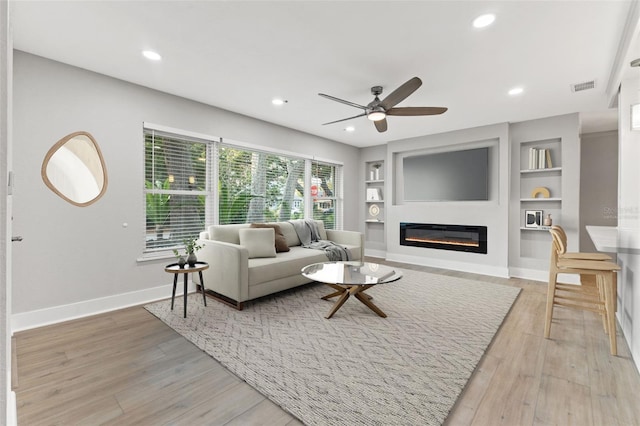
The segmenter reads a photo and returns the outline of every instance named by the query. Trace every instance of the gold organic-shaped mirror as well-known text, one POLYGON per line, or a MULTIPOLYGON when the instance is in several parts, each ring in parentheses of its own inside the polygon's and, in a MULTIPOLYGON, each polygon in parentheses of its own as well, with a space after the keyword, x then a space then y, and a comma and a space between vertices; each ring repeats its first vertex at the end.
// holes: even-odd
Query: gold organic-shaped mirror
POLYGON ((79 131, 65 136, 59 141, 47 152, 42 165, 41 173, 44 183, 54 192, 68 202, 77 206, 87 206, 95 202, 105 193, 107 186, 107 172, 101 152, 95 139, 87 132, 79 131))

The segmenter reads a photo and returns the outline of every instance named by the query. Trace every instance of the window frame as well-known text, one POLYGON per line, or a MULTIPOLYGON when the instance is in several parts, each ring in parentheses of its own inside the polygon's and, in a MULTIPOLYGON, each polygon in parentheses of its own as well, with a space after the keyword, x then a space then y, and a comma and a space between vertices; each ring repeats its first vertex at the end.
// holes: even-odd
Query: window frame
MULTIPOLYGON (((334 197, 328 197, 334 201, 334 229, 342 229, 343 221, 343 163, 335 160, 320 158, 290 151, 214 136, 207 135, 147 122, 143 122, 143 183, 146 179, 146 165, 145 136, 148 132, 153 131, 164 136, 186 141, 206 144, 206 159, 205 163, 206 191, 198 191, 170 190, 166 192, 178 195, 205 195, 205 227, 215 224, 219 224, 219 191, 218 187, 220 170, 219 157, 219 149, 223 147, 264 153, 268 155, 273 155, 298 159, 305 161, 303 181, 304 185, 303 205, 304 218, 313 218, 313 200, 311 194, 312 170, 313 164, 318 163, 334 168, 334 197)), ((183 246, 148 249, 144 240, 142 256, 138 261, 173 257, 172 249, 179 249, 183 246)), ((147 213, 146 194, 163 192, 155 189, 149 190, 144 186, 143 195, 143 210, 144 228, 146 234, 147 213)))

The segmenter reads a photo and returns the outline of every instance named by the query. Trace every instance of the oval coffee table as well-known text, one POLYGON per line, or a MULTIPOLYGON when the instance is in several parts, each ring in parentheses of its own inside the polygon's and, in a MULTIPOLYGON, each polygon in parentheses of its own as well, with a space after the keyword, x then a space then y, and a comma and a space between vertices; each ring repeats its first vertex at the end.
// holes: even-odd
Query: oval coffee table
POLYGON ((312 280, 323 283, 331 287, 336 291, 321 298, 327 300, 334 297, 340 296, 325 319, 329 319, 336 313, 349 297, 353 295, 361 302, 383 318, 387 316, 381 309, 371 302, 371 297, 364 294, 365 290, 376 285, 393 282, 402 278, 402 273, 397 271, 390 267, 374 263, 354 261, 355 262, 325 262, 308 265, 302 269, 302 275, 312 280))

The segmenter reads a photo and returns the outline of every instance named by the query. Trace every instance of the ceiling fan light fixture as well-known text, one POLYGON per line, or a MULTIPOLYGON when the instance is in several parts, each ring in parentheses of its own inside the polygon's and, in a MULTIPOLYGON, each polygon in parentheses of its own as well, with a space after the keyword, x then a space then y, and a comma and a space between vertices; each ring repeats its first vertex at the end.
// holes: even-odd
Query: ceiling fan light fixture
POLYGON ((368 119, 372 121, 378 121, 382 120, 386 118, 386 114, 383 112, 373 112, 367 115, 368 119))
POLYGON ((367 118, 372 121, 378 121, 382 120, 386 118, 386 114, 385 110, 381 107, 376 107, 378 108, 375 108, 367 114, 367 118))

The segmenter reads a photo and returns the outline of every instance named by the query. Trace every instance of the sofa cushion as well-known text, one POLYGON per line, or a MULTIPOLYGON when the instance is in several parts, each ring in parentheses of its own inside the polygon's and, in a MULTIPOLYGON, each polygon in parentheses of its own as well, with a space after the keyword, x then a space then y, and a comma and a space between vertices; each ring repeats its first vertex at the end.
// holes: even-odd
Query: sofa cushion
POLYGON ((322 250, 316 250, 304 248, 300 246, 292 247, 290 252, 283 253, 279 253, 276 258, 271 258, 249 259, 249 277, 248 275, 249 286, 252 286, 286 277, 292 276, 301 275, 301 269, 310 264, 329 261, 327 257, 322 250))
MULTIPOLYGON (((276 222, 277 225, 279 225, 287 241, 288 247, 300 246, 301 243, 293 225, 289 222, 276 222)), ((322 220, 314 220, 318 227, 319 236, 321 240, 327 240, 327 234, 322 220)))
MULTIPOLYGON (((291 251, 287 253, 279 253, 276 258, 257 258, 248 260, 249 272, 249 286, 253 286, 291 276, 301 275, 301 269, 306 266, 314 263, 327 262, 328 258, 323 250, 309 249, 298 246, 296 247, 291 247, 291 251)), ((359 260, 359 256, 360 250, 359 246, 341 245, 349 250, 351 260, 359 260)))
POLYGON ((287 252, 290 250, 287 244, 286 239, 279 225, 274 223, 252 223, 250 228, 273 228, 275 233, 275 248, 277 253, 282 252, 287 252))
POLYGON ((240 244, 248 249, 248 258, 265 258, 276 257, 276 253, 274 241, 275 232, 273 228, 246 228, 238 230, 239 236, 240 244))
POLYGON ((213 225, 209 227, 209 237, 213 240, 235 244, 240 244, 239 235, 238 231, 241 229, 248 228, 250 224, 231 224, 227 225, 213 225))
POLYGON ((280 228, 286 240, 288 247, 298 246, 301 244, 296 232, 292 224, 288 222, 275 222, 280 228))

